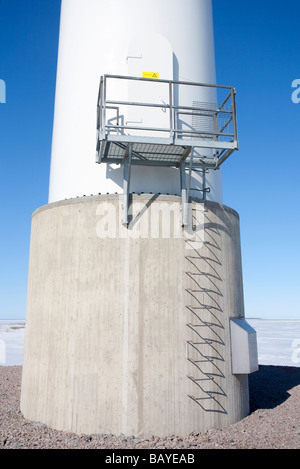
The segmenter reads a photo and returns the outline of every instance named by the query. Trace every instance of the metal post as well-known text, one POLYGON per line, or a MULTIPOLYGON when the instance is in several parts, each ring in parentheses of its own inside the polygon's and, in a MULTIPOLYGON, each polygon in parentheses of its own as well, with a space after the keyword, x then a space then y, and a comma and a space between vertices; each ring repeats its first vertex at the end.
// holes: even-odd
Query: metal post
POLYGON ((124 177, 123 181, 124 201, 124 205, 123 224, 128 227, 129 221, 129 207, 130 185, 131 172, 132 154, 132 144, 129 144, 126 149, 125 151, 124 162, 124 177))
POLYGON ((187 227, 188 223, 188 193, 187 188, 185 167, 185 163, 183 160, 180 165, 180 169, 181 189, 182 211, 182 225, 187 227))
POLYGON ((104 80, 103 95, 103 100, 102 113, 103 111, 102 118, 102 128, 104 135, 105 138, 106 134, 106 111, 107 87, 107 78, 108 77, 104 76, 104 80))
POLYGON ((174 130, 173 113, 173 95, 172 84, 170 81, 169 86, 169 97, 170 115, 170 139, 173 139, 174 135, 174 130))
POLYGON ((207 170, 205 167, 203 170, 203 200, 206 201, 207 199, 207 192, 210 192, 210 188, 209 190, 206 186, 206 174, 207 170))
POLYGON ((236 92, 234 88, 232 88, 231 93, 232 106, 232 110, 233 128, 234 140, 237 144, 237 125, 236 106, 236 92))
POLYGON ((100 84, 99 94, 98 103, 98 125, 99 130, 102 134, 103 130, 103 85, 104 87, 103 77, 101 77, 100 84))
POLYGON ((191 180, 191 179, 193 163, 194 151, 194 146, 191 151, 190 157, 189 168, 189 173, 187 185, 187 197, 189 203, 190 194, 191 180))

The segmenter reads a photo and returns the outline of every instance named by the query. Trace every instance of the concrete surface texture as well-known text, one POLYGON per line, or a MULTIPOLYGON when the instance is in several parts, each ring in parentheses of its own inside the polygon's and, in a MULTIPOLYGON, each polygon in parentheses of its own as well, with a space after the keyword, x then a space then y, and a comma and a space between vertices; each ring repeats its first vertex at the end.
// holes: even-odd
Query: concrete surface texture
POLYGON ((237 213, 229 208, 214 202, 195 202, 191 205, 190 218, 194 228, 183 231, 181 227, 181 197, 161 195, 132 195, 132 220, 128 228, 122 226, 122 196, 108 195, 72 199, 47 205, 34 213, 32 223, 26 325, 21 400, 21 410, 26 419, 44 423, 55 429, 87 434, 100 433, 146 437, 151 435, 167 436, 224 427, 244 418, 249 412, 248 375, 232 375, 229 318, 244 316, 239 220, 237 213))

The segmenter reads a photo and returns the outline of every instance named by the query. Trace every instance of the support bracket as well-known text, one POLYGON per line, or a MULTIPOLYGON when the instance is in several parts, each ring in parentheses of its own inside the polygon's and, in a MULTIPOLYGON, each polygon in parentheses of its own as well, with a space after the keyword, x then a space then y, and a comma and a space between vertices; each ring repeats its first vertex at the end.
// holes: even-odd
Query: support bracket
POLYGON ((123 206, 124 204, 123 211, 123 224, 128 227, 129 221, 129 208, 130 186, 131 173, 132 163, 132 143, 130 143, 126 148, 125 150, 123 162, 124 167, 123 184, 123 206))
POLYGON ((182 211, 182 225, 187 227, 189 223, 188 216, 188 207, 190 196, 191 178, 194 152, 194 148, 190 148, 190 153, 189 172, 187 177, 186 170, 186 165, 184 159, 180 164, 180 171, 181 189, 182 211))

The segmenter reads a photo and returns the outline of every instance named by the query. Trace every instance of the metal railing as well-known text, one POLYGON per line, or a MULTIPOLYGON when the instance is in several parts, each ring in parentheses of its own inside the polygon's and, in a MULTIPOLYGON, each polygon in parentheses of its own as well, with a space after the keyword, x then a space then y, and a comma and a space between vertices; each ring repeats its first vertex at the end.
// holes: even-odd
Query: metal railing
POLYGON ((132 136, 134 138, 149 138, 151 142, 162 138, 172 144, 183 145, 190 145, 218 149, 219 153, 229 149, 234 150, 238 148, 235 91, 233 87, 180 81, 175 81, 113 75, 103 75, 100 81, 97 110, 97 121, 98 141, 110 139, 112 137, 132 136), (167 86, 168 102, 155 102, 129 101, 118 99, 108 95, 108 85, 117 79, 122 87, 124 80, 132 84, 140 82, 150 82, 156 86, 167 86), (156 119, 154 111, 152 120, 145 125, 141 122, 136 125, 128 119, 129 110, 137 107, 142 108, 142 114, 147 110, 161 110, 165 113, 164 126, 156 126, 156 119), (182 104, 180 98, 183 87, 193 87, 193 92, 189 94, 196 97, 209 94, 214 96, 211 103, 196 100, 182 104))

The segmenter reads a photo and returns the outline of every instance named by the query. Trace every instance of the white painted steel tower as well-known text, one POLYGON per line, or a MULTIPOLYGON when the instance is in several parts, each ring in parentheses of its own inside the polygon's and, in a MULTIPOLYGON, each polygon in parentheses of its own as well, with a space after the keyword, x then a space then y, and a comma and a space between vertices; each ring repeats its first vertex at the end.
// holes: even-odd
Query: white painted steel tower
MULTIPOLYGON (((90 194, 122 192, 122 177, 118 168, 108 168, 104 165, 95 166, 95 104, 97 100, 100 76, 107 74, 142 77, 144 72, 157 72, 160 79, 216 84, 212 7, 210 0, 154 0, 150 1, 132 0, 63 0, 62 4, 53 141, 49 198, 49 202, 90 194)), ((146 192, 180 194, 179 178, 173 168, 152 168, 146 171, 142 168, 134 168, 132 178, 132 192, 146 192)), ((192 89, 182 88, 178 100, 183 104, 192 108, 197 101, 210 103, 214 98, 212 90, 207 89, 196 92, 192 89)), ((221 176, 219 171, 210 173, 208 183, 211 191, 207 197, 212 200, 222 202, 221 176)), ((143 101, 153 93, 162 106, 168 99, 168 88, 162 87, 142 95, 143 101)), ((142 125, 142 109, 130 109, 129 119, 133 126, 142 125)), ((117 83, 119 98, 131 100, 136 84, 121 90, 117 83)), ((161 117, 157 113, 152 118, 157 122, 161 117)), ((162 117, 167 115, 161 111, 162 117)))
POLYGON ((256 334, 245 320, 239 224, 239 216, 234 210, 223 205, 220 167, 238 146, 234 87, 216 85, 212 5, 210 0, 62 0, 49 197, 49 203, 33 213, 30 255, 21 402, 21 410, 27 419, 41 422, 60 430, 89 434, 124 434, 144 437, 186 434, 229 425, 245 417, 249 410, 248 375, 257 369, 256 334))

